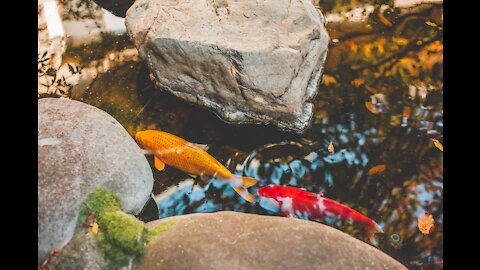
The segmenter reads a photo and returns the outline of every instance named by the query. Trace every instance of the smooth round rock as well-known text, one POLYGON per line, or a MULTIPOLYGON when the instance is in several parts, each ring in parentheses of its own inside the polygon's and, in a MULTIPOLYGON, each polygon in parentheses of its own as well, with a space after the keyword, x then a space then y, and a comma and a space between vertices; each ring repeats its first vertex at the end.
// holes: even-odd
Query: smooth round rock
POLYGON ((124 211, 136 214, 141 211, 144 205, 149 198, 153 187, 153 177, 151 169, 145 157, 134 140, 120 124, 111 116, 99 109, 81 102, 64 99, 43 98, 38 100, 38 261, 39 265, 54 248, 58 249, 67 243, 73 235, 77 221, 80 206, 92 190, 99 187, 106 187, 114 193, 121 199, 124 211))
POLYGON ((226 212, 194 214, 172 217, 147 223, 147 227, 152 228, 163 222, 170 220, 175 220, 179 222, 160 235, 153 244, 148 247, 141 261, 135 263, 133 269, 139 270, 150 269, 284 269, 408 269, 386 254, 372 246, 331 227, 319 223, 297 219, 271 216, 266 216, 225 211, 226 212))

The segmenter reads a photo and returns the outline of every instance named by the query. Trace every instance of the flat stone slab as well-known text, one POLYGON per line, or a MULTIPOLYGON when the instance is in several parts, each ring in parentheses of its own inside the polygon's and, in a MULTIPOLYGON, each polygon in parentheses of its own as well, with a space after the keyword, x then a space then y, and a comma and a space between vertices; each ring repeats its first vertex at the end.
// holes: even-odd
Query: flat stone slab
POLYGON ((122 126, 111 116, 99 109, 81 102, 66 99, 44 98, 38 100, 38 261, 40 265, 52 249, 61 247, 69 241, 74 234, 80 207, 90 192, 99 187, 105 187, 114 193, 119 197, 126 212, 136 213, 140 212, 150 196, 153 186, 153 175, 147 160, 134 140, 122 126))
POLYGON ((213 110, 224 120, 236 123, 270 123, 284 129, 302 131, 309 127, 313 112, 313 105, 311 101, 317 92, 327 52, 329 37, 324 26, 325 20, 320 11, 314 8, 310 1, 302 0, 267 0, 263 1, 249 0, 238 1, 228 0, 137 0, 128 10, 126 16, 126 28, 139 52, 140 56, 154 75, 156 83, 160 88, 169 91, 178 97, 213 110))
POLYGON ((182 216, 176 216, 147 223, 147 227, 152 228, 163 222, 174 219, 178 222, 173 227, 159 235, 155 243, 149 246, 142 259, 134 264, 133 269, 274 269, 408 269, 386 254, 372 246, 331 227, 319 223, 297 219, 280 217, 258 215, 224 211, 224 212, 193 214, 182 216))

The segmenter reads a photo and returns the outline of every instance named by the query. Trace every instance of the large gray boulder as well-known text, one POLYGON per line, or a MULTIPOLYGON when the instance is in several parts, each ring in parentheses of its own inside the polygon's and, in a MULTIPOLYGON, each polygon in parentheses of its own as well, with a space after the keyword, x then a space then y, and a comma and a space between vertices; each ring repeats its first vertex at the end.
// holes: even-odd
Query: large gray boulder
POLYGON ((225 120, 232 122, 271 123, 281 128, 302 131, 308 127, 313 113, 313 105, 311 101, 317 92, 327 52, 329 37, 324 26, 325 20, 319 10, 315 9, 309 0, 267 0, 263 1, 251 0, 236 1, 230 0, 211 0, 207 1, 187 0, 138 0, 127 10, 126 23, 127 30, 141 57, 152 72, 158 86, 187 101, 213 109, 225 120))
POLYGON ((225 211, 225 212, 194 214, 163 219, 147 223, 147 227, 152 228, 171 219, 177 221, 176 225, 159 235, 155 242, 148 247, 142 259, 134 264, 133 269, 139 270, 150 269, 304 269, 408 269, 400 263, 381 251, 336 229, 319 223, 297 219, 238 213, 225 211))
POLYGON ((123 208, 126 212, 139 213, 150 196, 153 186, 153 177, 151 169, 145 157, 133 139, 121 125, 112 117, 106 113, 92 106, 76 101, 61 99, 44 98, 38 100, 38 263, 40 264, 51 250, 65 245, 72 238, 76 225, 80 206, 93 189, 103 186, 115 193, 122 201, 123 208))

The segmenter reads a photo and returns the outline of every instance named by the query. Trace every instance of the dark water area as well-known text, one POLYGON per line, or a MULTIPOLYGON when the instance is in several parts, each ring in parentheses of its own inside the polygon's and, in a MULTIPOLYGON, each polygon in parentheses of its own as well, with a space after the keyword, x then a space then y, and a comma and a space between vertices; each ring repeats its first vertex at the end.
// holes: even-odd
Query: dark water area
MULTIPOLYGON (((407 37, 382 31, 381 25, 372 29, 379 32, 371 36, 332 42, 322 84, 315 100, 315 111, 310 128, 303 134, 280 130, 268 125, 239 125, 226 123, 212 112, 180 100, 167 92, 156 89, 145 67, 138 61, 122 63, 99 76, 86 92, 76 98, 108 112, 120 122, 133 137, 137 130, 156 129, 168 132, 195 143, 207 144, 209 153, 234 173, 256 178, 261 181, 249 190, 254 195, 259 188, 270 184, 287 185, 302 188, 314 193, 323 192, 325 196, 346 205, 375 220, 386 233, 378 236, 378 247, 411 269, 443 269, 443 153, 434 143, 433 139, 443 142, 443 89, 441 72, 443 45, 437 29, 430 29, 423 20, 420 25, 405 25, 406 30, 415 31, 416 35, 407 37), (417 218, 424 212, 431 213, 435 221, 435 230, 425 236, 417 228, 417 218), (387 68, 370 64, 408 48, 412 51, 403 53, 387 68), (385 171, 369 175, 368 171, 376 165, 385 165, 385 171), (429 44, 409 48, 409 44, 421 44, 418 40, 429 44), (332 153, 327 149, 331 142, 335 146, 332 153)), ((195 179, 173 168, 166 167, 161 173, 153 167, 153 157, 147 156, 155 178, 153 194, 155 198, 156 210, 152 201, 139 218, 145 220, 194 213, 228 210, 265 215, 285 216, 281 213, 269 212, 258 205, 246 202, 225 182, 200 176, 195 179)), ((327 224, 359 239, 365 240, 358 227, 335 221, 327 224)), ((330 28, 332 40, 343 35, 337 30, 330 28)))

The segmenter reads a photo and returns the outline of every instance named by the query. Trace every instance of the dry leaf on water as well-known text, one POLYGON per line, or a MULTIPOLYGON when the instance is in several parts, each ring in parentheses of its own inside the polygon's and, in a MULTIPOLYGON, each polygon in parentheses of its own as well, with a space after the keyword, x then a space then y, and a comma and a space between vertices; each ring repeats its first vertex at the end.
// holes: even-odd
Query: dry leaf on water
POLYGON ((232 74, 235 79, 236 77, 236 73, 237 73, 236 69, 232 64, 231 69, 231 74, 232 74))
POLYGON ((392 27, 393 25, 388 19, 384 17, 383 13, 385 9, 383 7, 379 9, 378 17, 380 21, 381 22, 386 26, 388 27, 392 27))
POLYGON ((379 113, 378 109, 370 102, 368 101, 366 102, 365 103, 365 107, 371 112, 375 114, 378 114, 379 113))
POLYGON ((372 167, 367 173, 367 175, 371 175, 378 174, 382 172, 386 169, 386 165, 379 165, 372 167))
POLYGON ((366 85, 365 84, 365 88, 369 93, 376 94, 380 92, 380 91, 370 86, 366 85))
POLYGON ((406 118, 409 118, 411 114, 411 108, 409 107, 405 107, 403 112, 402 116, 406 118))
POLYGON ((324 74, 322 78, 322 83, 327 86, 333 84, 337 83, 336 79, 332 76, 325 74, 324 74))
POLYGON ((431 139, 436 147, 441 151, 443 152, 443 147, 442 142, 441 144, 438 140, 434 139, 431 139))
POLYGON ((352 80, 351 83, 355 88, 358 88, 365 83, 364 82, 362 79, 357 79, 359 78, 352 80))
POLYGON ((425 235, 430 233, 433 232, 434 228, 434 220, 432 215, 425 212, 423 212, 418 218, 417 223, 419 230, 425 235))
POLYGON ((435 27, 438 25, 430 21, 426 21, 425 24, 429 25, 427 26, 435 27))
POLYGON ((92 225, 91 231, 95 236, 98 232, 98 225, 95 221, 92 225))
POLYGON ((331 153, 335 152, 334 151, 334 146, 332 141, 331 141, 328 147, 328 151, 331 153))

